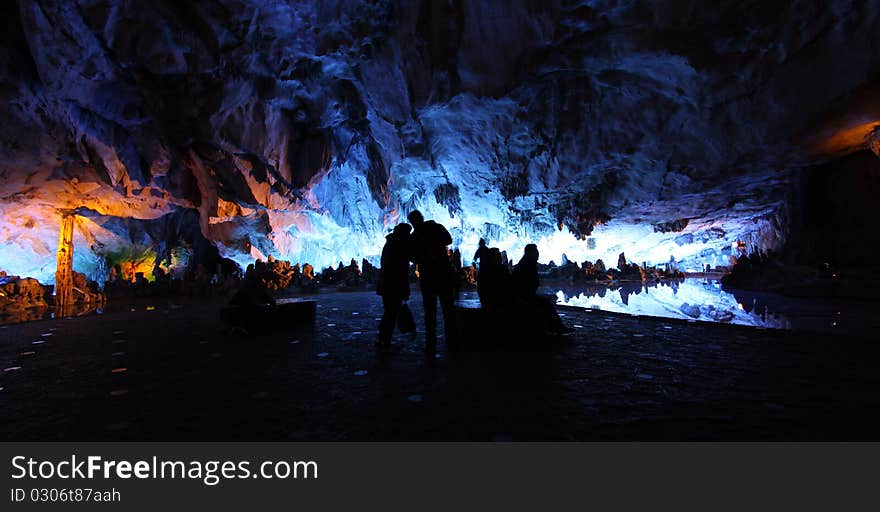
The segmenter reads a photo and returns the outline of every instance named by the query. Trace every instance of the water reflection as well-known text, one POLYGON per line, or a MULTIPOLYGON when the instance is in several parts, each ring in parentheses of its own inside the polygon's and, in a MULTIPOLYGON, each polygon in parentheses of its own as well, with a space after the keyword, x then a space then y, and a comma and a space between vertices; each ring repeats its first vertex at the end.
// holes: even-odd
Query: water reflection
POLYGON ((791 328, 790 321, 780 315, 771 313, 766 306, 756 301, 744 304, 732 294, 722 289, 720 281, 700 278, 688 278, 645 285, 641 283, 623 283, 613 286, 580 287, 559 289, 556 293, 558 304, 622 313, 660 317, 727 323, 769 328, 786 329, 791 328))
POLYGON ((12 324, 40 320, 71 317, 85 316, 93 314, 101 314, 106 304, 85 303, 81 304, 73 304, 60 308, 45 306, 47 307, 39 307, 27 308, 15 311, 8 311, 0 316, 0 324, 12 324))

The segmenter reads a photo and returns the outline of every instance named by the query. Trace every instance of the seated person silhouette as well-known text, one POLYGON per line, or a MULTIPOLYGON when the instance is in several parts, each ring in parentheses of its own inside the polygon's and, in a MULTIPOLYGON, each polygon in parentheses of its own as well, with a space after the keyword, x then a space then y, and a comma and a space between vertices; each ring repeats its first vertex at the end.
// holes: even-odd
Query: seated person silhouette
POLYGON ((531 325, 541 325, 545 330, 556 334, 568 332, 574 330, 564 325, 556 310, 553 299, 536 294, 539 283, 537 268, 539 253, 536 244, 528 244, 525 248, 523 256, 515 266, 512 275, 513 294, 518 305, 526 308, 531 325))
POLYGON ((502 264, 501 251, 497 248, 486 248, 481 256, 481 263, 477 279, 477 290, 481 304, 484 309, 495 311, 509 307, 512 303, 511 296, 511 277, 507 267, 502 264))
POLYGON ((276 304, 275 300, 264 285, 255 270, 249 265, 243 281, 240 288, 230 300, 230 305, 236 306, 253 307, 276 304))

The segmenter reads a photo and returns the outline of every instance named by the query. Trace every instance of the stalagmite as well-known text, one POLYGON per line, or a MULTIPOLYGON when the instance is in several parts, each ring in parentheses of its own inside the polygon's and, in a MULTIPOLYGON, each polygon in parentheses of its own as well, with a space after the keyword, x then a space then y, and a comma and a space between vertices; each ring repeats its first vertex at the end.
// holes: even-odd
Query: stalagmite
POLYGON ((62 216, 59 240, 59 244, 57 252, 57 261, 55 281, 55 302, 58 307, 64 307, 69 306, 74 303, 73 292, 73 272, 72 268, 73 254, 73 234, 75 219, 75 213, 68 211, 62 211, 62 216))

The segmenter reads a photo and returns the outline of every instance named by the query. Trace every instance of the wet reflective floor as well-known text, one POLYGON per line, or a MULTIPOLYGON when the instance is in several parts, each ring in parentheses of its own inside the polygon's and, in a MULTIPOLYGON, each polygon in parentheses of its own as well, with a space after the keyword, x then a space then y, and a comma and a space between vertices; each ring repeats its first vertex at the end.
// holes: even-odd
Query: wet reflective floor
MULTIPOLYGON (((378 356, 373 345, 382 302, 371 292, 317 293, 317 319, 312 329, 280 324, 276 333, 249 337, 228 334, 219 319, 220 304, 164 304, 79 318, 32 322, 0 327, 0 434, 4 440, 724 440, 878 439, 880 376, 876 370, 880 348, 872 338, 795 332, 622 315, 572 308, 559 309, 575 333, 558 340, 514 340, 491 347, 449 354, 441 341, 438 357, 425 357, 422 334, 413 341, 398 335, 401 353, 378 356)), ((423 331, 421 304, 416 296, 410 304, 423 331)))

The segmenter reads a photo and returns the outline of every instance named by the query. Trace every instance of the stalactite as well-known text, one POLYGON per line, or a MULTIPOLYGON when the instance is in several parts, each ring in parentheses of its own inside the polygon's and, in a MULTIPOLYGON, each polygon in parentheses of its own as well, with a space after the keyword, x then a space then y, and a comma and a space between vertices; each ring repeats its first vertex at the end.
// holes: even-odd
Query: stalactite
POLYGON ((73 233, 75 221, 75 213, 68 211, 63 211, 62 213, 59 243, 57 254, 57 261, 55 281, 55 300, 56 306, 63 308, 72 305, 74 301, 73 292, 73 272, 72 268, 73 254, 73 233))

